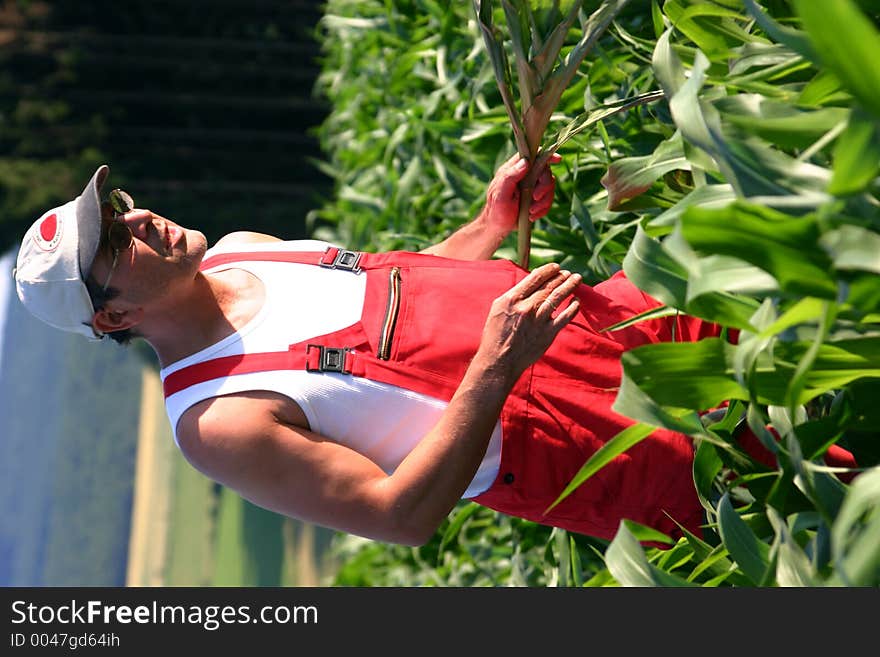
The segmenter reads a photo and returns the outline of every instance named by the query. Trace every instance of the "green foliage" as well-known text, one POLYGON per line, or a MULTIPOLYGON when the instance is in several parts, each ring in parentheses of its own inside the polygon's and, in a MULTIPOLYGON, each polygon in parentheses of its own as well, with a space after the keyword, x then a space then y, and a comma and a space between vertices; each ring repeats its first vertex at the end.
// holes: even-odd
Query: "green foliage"
MULTIPOLYGON (((555 208, 532 231, 532 266, 556 260, 593 283, 622 268, 639 287, 665 303, 664 312, 685 312, 739 330, 736 345, 719 340, 646 346, 627 353, 616 410, 647 426, 671 428, 692 435, 697 447, 693 478, 707 513, 705 537, 688 536, 665 550, 649 546, 637 528, 624 525, 609 547, 573 536, 581 570, 566 577, 546 577, 563 558, 564 532, 536 527, 526 550, 521 536, 528 525, 478 510, 456 524, 456 514, 430 545, 413 551, 340 538, 341 551, 352 559, 339 578, 342 583, 445 585, 525 585, 878 586, 880 580, 876 483, 880 449, 875 401, 880 393, 880 185, 880 118, 876 75, 863 69, 880 43, 877 16, 869 3, 757 2, 750 0, 668 0, 621 11, 563 94, 550 125, 558 128, 594 108, 660 90, 666 99, 634 107, 590 125, 560 146, 555 208), (774 455, 774 468, 755 462, 732 437, 736 423, 745 422, 774 455), (865 471, 853 480, 822 462, 834 443, 854 451, 865 471), (733 399, 725 418, 700 423, 697 413, 733 399), (482 520, 477 539, 467 528, 482 520), (524 578, 516 559, 528 564, 524 578), (853 43, 842 34, 863 35, 853 43)), ((494 166, 516 149, 470 7, 422 1, 353 2, 329 1, 322 86, 335 110, 320 132, 340 197, 314 216, 321 236, 366 249, 423 248, 475 215, 494 166)), ((635 430, 608 448, 623 447, 639 439, 635 430)), ((576 485, 602 463, 587 462, 576 485)), ((498 254, 514 258, 510 242, 498 254)), ((580 37, 573 28, 568 47, 580 37)))
POLYGON ((333 580, 333 586, 558 586, 582 585, 588 578, 601 576, 605 567, 600 555, 607 542, 499 514, 474 503, 462 501, 427 545, 416 548, 384 544, 345 534, 338 535, 333 542, 333 559, 341 565, 333 580))
POLYGON ((80 2, 73 0, 45 2, 3 2, 3 45, 0 49, 0 249, 18 248, 23 233, 43 212, 78 195, 99 164, 111 165, 110 186, 127 188, 141 206, 203 231, 212 243, 224 234, 245 228, 290 239, 304 236, 304 215, 329 188, 329 180, 302 154, 317 151, 316 140, 306 133, 325 116, 325 108, 311 93, 316 72, 317 43, 308 36, 322 10, 320 0, 290 2, 226 3, 206 9, 204 3, 177 3, 171 11, 148 0, 80 2))
POLYGON ((469 23, 469 11, 445 8, 444 3, 425 1, 391 3, 338 0, 327 3, 326 13, 319 26, 324 52, 318 88, 331 103, 332 111, 317 133, 328 159, 324 170, 335 180, 336 198, 311 215, 312 234, 364 249, 425 248, 439 235, 450 232, 476 214, 487 182, 507 151, 508 135, 504 110, 489 111, 497 103, 494 82, 469 23))

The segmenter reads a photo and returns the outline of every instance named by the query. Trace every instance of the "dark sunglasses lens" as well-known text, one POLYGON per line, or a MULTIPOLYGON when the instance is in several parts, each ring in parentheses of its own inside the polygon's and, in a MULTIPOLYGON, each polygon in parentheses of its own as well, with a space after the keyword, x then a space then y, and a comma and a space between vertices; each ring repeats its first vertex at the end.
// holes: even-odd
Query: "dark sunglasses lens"
POLYGON ((129 248, 132 242, 132 234, 128 226, 120 222, 113 222, 108 229, 108 244, 115 250, 123 250, 129 248))
POLYGON ((130 211, 134 208, 134 202, 131 196, 122 190, 118 189, 113 189, 109 195, 109 200, 114 210, 118 213, 124 214, 130 211))

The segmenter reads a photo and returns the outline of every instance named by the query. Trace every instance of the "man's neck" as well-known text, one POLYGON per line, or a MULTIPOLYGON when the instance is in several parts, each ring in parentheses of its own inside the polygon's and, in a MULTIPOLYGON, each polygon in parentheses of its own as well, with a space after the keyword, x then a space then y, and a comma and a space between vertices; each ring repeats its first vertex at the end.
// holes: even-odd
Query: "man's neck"
POLYGON ((211 345, 234 333, 254 317, 262 306, 264 297, 263 283, 250 274, 236 268, 208 275, 198 275, 193 281, 191 289, 167 305, 162 313, 141 327, 144 339, 152 346, 157 355, 161 367, 166 367, 211 345))

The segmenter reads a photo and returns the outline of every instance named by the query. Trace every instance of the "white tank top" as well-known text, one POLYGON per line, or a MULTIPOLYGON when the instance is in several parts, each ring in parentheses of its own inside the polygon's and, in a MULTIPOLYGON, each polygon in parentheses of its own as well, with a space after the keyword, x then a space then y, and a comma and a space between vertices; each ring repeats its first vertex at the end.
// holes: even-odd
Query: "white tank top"
MULTIPOLYGON (((166 407, 176 443, 178 422, 184 411, 194 404, 214 396, 258 390, 266 390, 286 395, 301 407, 313 431, 361 453, 390 475, 425 434, 436 424, 447 405, 445 401, 395 386, 345 374, 296 370, 279 370, 234 375, 193 385, 166 398, 166 407)), ((160 373, 163 380, 171 373, 199 362, 225 356, 286 350, 289 345, 346 328, 360 319, 365 295, 366 275, 304 264, 252 261, 217 266, 207 272, 216 272, 233 267, 248 271, 263 282, 266 300, 257 315, 238 331, 215 344, 163 368, 160 373)), ((499 471, 501 450, 501 424, 497 421, 486 452, 475 476, 462 497, 474 497, 490 487, 499 471)), ((233 245, 209 250, 205 257, 225 252, 268 251, 324 251, 330 244, 315 240, 233 245)))

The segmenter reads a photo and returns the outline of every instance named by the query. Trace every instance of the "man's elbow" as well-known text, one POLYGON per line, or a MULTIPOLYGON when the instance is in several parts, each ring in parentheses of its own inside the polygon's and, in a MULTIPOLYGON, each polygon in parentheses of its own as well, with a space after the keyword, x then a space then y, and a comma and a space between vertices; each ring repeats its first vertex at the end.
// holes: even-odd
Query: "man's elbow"
POLYGON ((440 524, 415 518, 410 514, 396 514, 388 528, 387 541, 410 547, 420 547, 429 543, 436 533, 440 524))
POLYGON ((433 536, 433 533, 425 534, 412 534, 396 535, 393 541, 389 541, 396 544, 408 547, 419 548, 428 544, 433 536))

